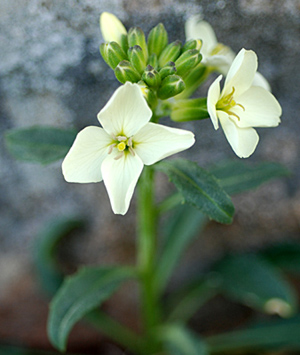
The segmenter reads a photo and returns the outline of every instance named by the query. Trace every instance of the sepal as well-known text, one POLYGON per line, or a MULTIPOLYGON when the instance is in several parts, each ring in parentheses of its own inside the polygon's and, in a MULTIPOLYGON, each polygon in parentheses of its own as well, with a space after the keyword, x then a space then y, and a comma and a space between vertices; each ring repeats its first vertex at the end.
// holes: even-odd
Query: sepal
POLYGON ((137 27, 131 27, 128 33, 128 42, 129 48, 134 46, 137 45, 141 47, 143 51, 146 62, 148 59, 148 48, 146 42, 145 35, 141 28, 137 27))
POLYGON ((127 59, 127 55, 126 54, 121 47, 117 42, 111 42, 107 43, 102 43, 100 46, 100 52, 105 62, 113 69, 115 69, 118 64, 123 60, 127 59))
POLYGON ((175 60, 179 57, 181 49, 181 41, 177 40, 178 41, 173 42, 166 46, 159 57, 159 66, 160 68, 164 67, 167 63, 171 61, 175 62, 175 60))
POLYGON ((161 23, 155 27, 151 30, 148 36, 148 51, 150 55, 155 53, 158 57, 160 55, 163 49, 167 46, 168 42, 168 35, 166 30, 163 24, 161 23))
POLYGON ((177 70, 174 62, 169 62, 168 64, 161 69, 160 69, 159 73, 162 80, 166 77, 170 75, 171 75, 175 74, 177 70))
POLYGON ((191 99, 176 101, 172 106, 171 114, 170 116, 173 121, 181 122, 195 120, 199 120, 209 118, 209 115, 207 111, 206 98, 199 98, 195 99, 191 99))
POLYGON ((130 47, 128 50, 128 57, 130 61, 138 72, 141 74, 142 74, 146 66, 146 61, 143 50, 142 49, 139 45, 135 45, 134 47, 130 47))
POLYGON ((155 92, 150 88, 147 85, 144 81, 141 81, 137 83, 140 86, 142 93, 148 104, 151 109, 155 108, 157 104, 157 97, 155 92))
POLYGON ((124 60, 119 63, 115 69, 115 75, 118 80, 123 84, 127 81, 134 83, 138 82, 141 78, 140 74, 137 71, 129 61, 125 60, 124 60))
POLYGON ((185 52, 175 61, 175 65, 177 70, 177 74, 181 76, 184 76, 200 62, 202 58, 202 56, 198 50, 196 49, 190 49, 185 52))
POLYGON ((161 78, 159 74, 152 66, 148 65, 142 76, 142 80, 146 83, 151 87, 157 87, 159 86, 161 82, 161 78))
POLYGON ((154 53, 150 55, 148 59, 148 64, 152 66, 153 68, 157 69, 158 67, 158 59, 156 54, 154 53))
POLYGON ((162 82, 161 86, 158 91, 158 97, 163 100, 164 100, 177 95, 181 93, 185 88, 185 84, 181 77, 177 75, 168 75, 162 82))
POLYGON ((182 52, 186 52, 188 50, 193 49, 197 49, 199 52, 201 49, 203 44, 202 40, 198 39, 192 39, 188 41, 187 41, 183 47, 182 50, 182 52))

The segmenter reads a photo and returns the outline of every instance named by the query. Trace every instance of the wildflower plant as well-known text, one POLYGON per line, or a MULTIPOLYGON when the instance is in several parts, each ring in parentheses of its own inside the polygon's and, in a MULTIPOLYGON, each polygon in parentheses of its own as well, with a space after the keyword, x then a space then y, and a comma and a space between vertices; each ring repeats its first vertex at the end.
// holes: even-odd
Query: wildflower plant
MULTIPOLYGON (((107 190, 113 213, 125 215, 128 211, 135 189, 137 189, 137 262, 135 267, 119 266, 86 267, 66 279, 60 286, 51 304, 48 326, 49 337, 53 345, 62 352, 66 350, 68 336, 75 323, 84 317, 112 339, 135 354, 212 354, 246 348, 275 347, 278 343, 274 325, 262 325, 259 331, 269 334, 268 341, 255 342, 256 328, 245 329, 243 333, 203 337, 188 328, 187 321, 209 299, 219 293, 262 312, 288 317, 295 313, 297 304, 293 288, 264 255, 230 256, 216 264, 209 274, 187 281, 169 304, 165 307, 162 301, 171 276, 184 251, 209 220, 229 224, 233 221, 234 208, 230 195, 253 188, 272 178, 286 174, 286 170, 276 163, 264 163, 250 167, 240 161, 212 165, 207 170, 187 159, 164 159, 194 146, 195 138, 193 132, 159 123, 160 118, 168 116, 177 123, 192 121, 197 125, 204 119, 210 119, 214 128, 221 126, 230 145, 237 157, 246 158, 254 153, 259 139, 255 127, 276 127, 280 122, 281 108, 265 79, 257 71, 257 55, 251 50, 241 49, 237 55, 228 47, 218 42, 211 26, 195 16, 186 22, 186 42, 177 40, 170 43, 166 29, 161 23, 151 29, 147 37, 140 27, 126 28, 113 14, 103 13, 99 19, 104 42, 100 46, 100 52, 104 60, 113 71, 120 85, 99 113, 94 126, 88 126, 77 134, 73 131, 37 126, 31 128, 11 131, 6 134, 7 148, 18 159, 47 163, 63 158, 62 171, 67 182, 82 183, 95 183, 103 181, 107 190), (135 280, 140 288, 141 332, 137 334, 113 319, 99 308, 121 285, 130 280, 135 280), (158 171, 166 174, 177 190, 162 200, 155 195, 155 176, 158 171), (190 97, 213 72, 221 74, 211 84, 207 97, 190 97), (169 217, 166 221, 165 235, 158 229, 160 217, 167 212, 169 217), (224 76, 225 80, 222 90, 220 83, 224 76)), ((57 227, 68 230, 74 227, 73 221, 64 221, 57 227)), ((55 243, 61 235, 53 237, 55 243)))

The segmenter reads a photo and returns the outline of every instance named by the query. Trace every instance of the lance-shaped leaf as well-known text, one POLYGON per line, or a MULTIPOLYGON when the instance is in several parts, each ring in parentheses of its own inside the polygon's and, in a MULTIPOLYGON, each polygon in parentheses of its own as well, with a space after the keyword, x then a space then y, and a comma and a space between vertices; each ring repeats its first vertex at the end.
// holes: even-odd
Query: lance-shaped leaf
POLYGON ((37 275, 44 290, 51 295, 55 293, 63 281, 63 276, 64 276, 59 267, 56 257, 57 248, 61 240, 75 230, 82 228, 85 222, 81 219, 72 217, 64 218, 55 219, 45 226, 38 236, 34 244, 34 259, 37 275))
POLYGON ((173 270, 177 263, 189 244, 194 240, 198 233, 207 222, 207 217, 197 209, 194 206, 182 205, 177 207, 172 216, 168 220, 165 226, 164 241, 162 248, 161 255, 157 264, 156 280, 158 289, 162 290, 170 277, 173 270))
POLYGON ((111 296, 124 281, 131 279, 135 276, 134 270, 128 268, 114 267, 87 267, 82 269, 76 274, 66 279, 62 286, 52 301, 50 307, 50 312, 48 322, 48 334, 52 344, 58 349, 62 351, 66 349, 67 338, 73 326, 78 321, 88 313, 99 306, 111 296))
POLYGON ((155 165, 157 170, 164 172, 175 185, 183 197, 184 201, 196 207, 210 218, 222 223, 228 224, 232 222, 234 211, 234 207, 230 198, 222 188, 212 174, 211 174, 193 162, 182 159, 177 160, 165 161, 155 165))
POLYGON ((180 324, 173 324, 159 328, 159 337, 162 341, 164 345, 164 349, 168 351, 169 354, 176 355, 208 355, 206 344, 194 333, 180 324))
POLYGON ((252 351, 259 351, 271 349, 272 350, 281 350, 286 349, 295 351, 300 349, 300 338, 299 334, 300 324, 300 319, 299 315, 294 318, 274 321, 255 325, 249 328, 211 336, 205 339, 208 345, 210 353, 215 354, 233 354, 237 350, 241 351, 245 350, 252 351))
POLYGON ((51 127, 35 126, 27 128, 9 130, 5 135, 5 142, 8 150, 16 159, 35 163, 48 164, 58 160, 64 157, 70 148, 75 138, 76 134, 75 130, 65 130, 51 127))
POLYGON ((258 310, 271 314, 278 314, 283 317, 288 317, 295 313, 297 306, 296 296, 294 291, 278 270, 264 260, 254 255, 247 254, 227 257, 217 264, 214 270, 218 273, 222 282, 221 288, 225 294, 234 300, 240 302, 258 310))
POLYGON ((239 160, 237 161, 227 161, 219 164, 209 170, 219 181, 220 185, 224 188, 227 193, 231 195, 239 193, 253 189, 264 183, 272 179, 288 175, 289 171, 285 167, 280 164, 272 162, 264 162, 257 165, 253 165, 245 163, 244 161, 239 160))

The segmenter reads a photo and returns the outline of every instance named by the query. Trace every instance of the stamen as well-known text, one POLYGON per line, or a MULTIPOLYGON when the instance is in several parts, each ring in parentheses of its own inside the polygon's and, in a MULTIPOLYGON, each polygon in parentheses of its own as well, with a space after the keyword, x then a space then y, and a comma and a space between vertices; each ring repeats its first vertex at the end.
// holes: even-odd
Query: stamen
POLYGON ((120 154, 115 157, 114 160, 118 160, 123 157, 125 153, 124 152, 123 150, 121 153, 120 151, 120 154))
POLYGON ((132 156, 135 156, 135 153, 132 147, 130 145, 128 148, 130 153, 131 153, 132 156))
POLYGON ((109 148, 108 154, 111 154, 113 149, 116 145, 116 143, 114 143, 110 145, 109 148))
POLYGON ((127 137, 123 136, 118 136, 116 137, 119 142, 126 141, 127 139, 127 137))
POLYGON ((243 110, 244 111, 245 111, 245 107, 242 105, 237 103, 236 105, 241 107, 243 110))
POLYGON ((130 147, 132 147, 132 137, 130 137, 127 142, 127 145, 130 147))
POLYGON ((240 121, 240 117, 236 114, 231 111, 225 111, 230 115, 231 115, 235 116, 238 120, 239 121, 240 121))

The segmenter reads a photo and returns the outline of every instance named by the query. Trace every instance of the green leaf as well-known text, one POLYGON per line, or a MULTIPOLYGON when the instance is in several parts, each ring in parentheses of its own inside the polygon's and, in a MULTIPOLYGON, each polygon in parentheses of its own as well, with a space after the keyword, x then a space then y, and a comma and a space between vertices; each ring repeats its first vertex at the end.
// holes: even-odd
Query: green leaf
POLYGON ((161 162, 155 165, 156 169, 165 173, 174 184, 182 195, 184 200, 188 203, 196 207, 210 218, 222 223, 228 224, 232 222, 234 211, 234 207, 230 198, 220 186, 218 182, 213 175, 200 167, 196 163, 186 160, 181 159, 177 160, 170 160, 161 162))
POLYGON ((264 162, 257 165, 250 165, 240 160, 230 161, 223 162, 208 170, 219 180, 219 184, 224 188, 227 193, 231 195, 236 194, 253 189, 266 182, 272 179, 288 175, 289 171, 285 167, 280 164, 271 162, 264 162))
POLYGON ((51 127, 35 126, 27 128, 13 129, 5 133, 5 140, 6 146, 11 155, 19 160, 43 164, 49 164, 62 158, 66 155, 72 144, 76 136, 76 132, 73 130, 65 130, 51 127))
POLYGON ((264 260, 254 255, 247 255, 228 256, 220 262, 214 269, 220 276, 222 283, 221 287, 224 293, 232 299, 264 312, 271 314, 278 314, 283 317, 288 317, 295 313, 297 306, 296 297, 294 291, 287 281, 283 277, 280 272, 264 260))
POLYGON ((206 344, 194 333, 183 326, 179 324, 175 324, 159 328, 160 333, 159 337, 162 341, 164 345, 165 350, 167 350, 169 354, 174 355, 208 355, 206 344))
POLYGON ((39 233, 34 245, 34 259, 37 275, 44 290, 51 295, 55 293, 61 284, 64 276, 60 270, 59 266, 56 259, 56 253, 59 242, 65 237, 74 231, 84 226, 84 221, 80 219, 72 217, 67 218, 66 217, 53 220, 39 233))
POLYGON ((246 350, 251 351, 260 351, 269 349, 286 350, 300 350, 300 315, 296 317, 288 320, 280 320, 254 326, 250 328, 212 336, 205 339, 208 345, 209 353, 212 354, 228 354, 232 355, 233 351, 239 350, 240 351, 246 350))
POLYGON ((261 252, 261 256, 266 259, 271 263, 277 266, 285 271, 298 275, 300 272, 300 243, 290 242, 289 243, 281 244, 272 246, 261 252))
POLYGON ((67 338, 73 326, 78 321, 88 313, 99 306, 111 296, 123 282, 135 277, 135 273, 132 269, 119 267, 87 267, 82 269, 76 274, 66 279, 52 301, 50 307, 50 312, 48 322, 48 334, 52 344, 58 349, 62 351, 66 349, 67 338))
POLYGON ((165 238, 160 257, 157 264, 156 278, 157 286, 161 291, 170 277, 174 268, 190 243, 194 240, 197 235, 206 223, 208 217, 192 206, 186 205, 182 205, 177 207, 173 214, 168 219, 165 228, 164 234, 165 238))

